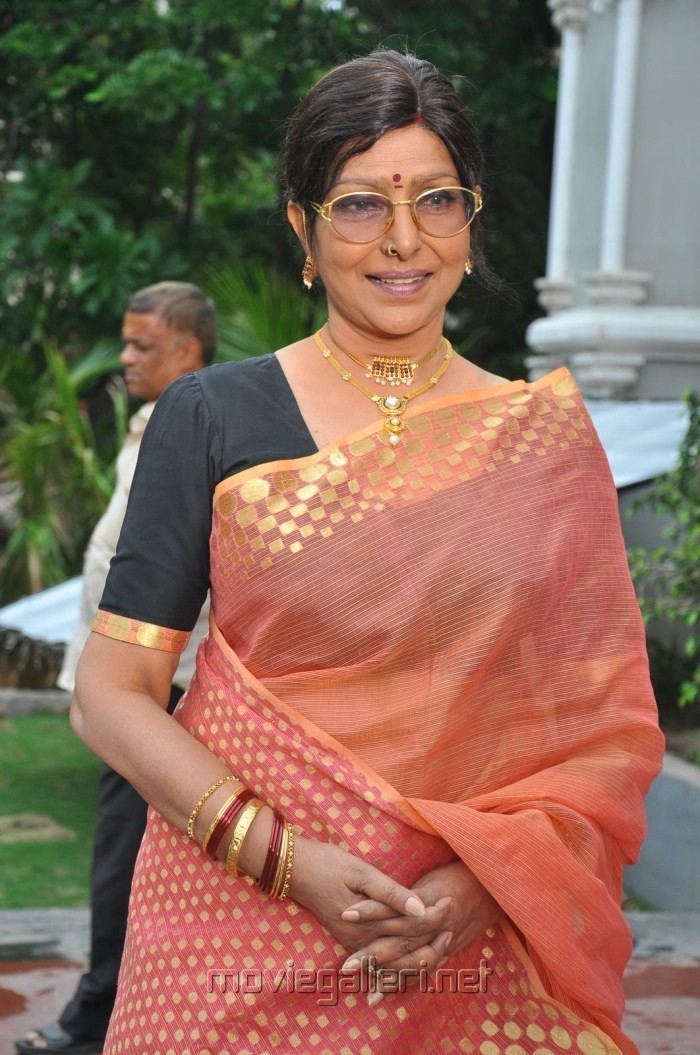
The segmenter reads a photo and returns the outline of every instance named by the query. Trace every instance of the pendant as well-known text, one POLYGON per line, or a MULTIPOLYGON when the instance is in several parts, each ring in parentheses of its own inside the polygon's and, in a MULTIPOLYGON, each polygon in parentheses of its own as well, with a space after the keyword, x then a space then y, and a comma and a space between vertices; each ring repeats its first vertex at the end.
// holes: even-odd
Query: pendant
POLYGON ((396 446, 400 442, 401 436, 406 427, 402 416, 408 404, 408 397, 391 394, 383 397, 377 396, 373 397, 379 409, 385 417, 383 429, 391 446, 396 446))
POLYGON ((366 378, 380 385, 386 385, 393 386, 404 385, 408 387, 413 383, 415 374, 418 364, 407 357, 389 356, 374 356, 372 362, 367 367, 366 378))

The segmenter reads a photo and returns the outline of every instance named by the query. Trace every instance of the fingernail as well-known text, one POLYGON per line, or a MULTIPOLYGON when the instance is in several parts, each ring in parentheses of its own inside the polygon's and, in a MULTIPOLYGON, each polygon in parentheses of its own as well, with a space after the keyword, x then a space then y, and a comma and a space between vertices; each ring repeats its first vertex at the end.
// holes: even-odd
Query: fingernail
POLYGON ((408 914, 419 917, 425 915, 425 906, 418 898, 412 895, 406 900, 404 908, 408 914))
POLYGON ((453 932, 446 932, 443 937, 443 940, 442 944, 444 953, 446 952, 450 945, 453 937, 453 932))
POLYGON ((346 921, 356 921, 360 919, 360 915, 358 911, 354 909, 346 909, 342 914, 341 918, 346 921))
POLYGON ((341 971, 354 971, 360 969, 361 965, 361 960, 356 957, 350 957, 340 968, 341 971))
POLYGON ((452 903, 452 899, 450 896, 441 898, 434 906, 437 909, 442 909, 448 907, 452 903))
POLYGON ((373 1007, 377 1006, 384 998, 384 993, 376 991, 369 994, 367 998, 367 1002, 368 1006, 373 1007))

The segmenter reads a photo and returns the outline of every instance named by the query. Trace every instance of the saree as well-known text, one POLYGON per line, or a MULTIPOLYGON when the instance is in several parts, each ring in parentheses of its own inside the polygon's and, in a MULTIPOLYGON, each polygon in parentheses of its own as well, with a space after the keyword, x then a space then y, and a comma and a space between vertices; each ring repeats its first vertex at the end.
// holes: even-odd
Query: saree
MULTIPOLYGON (((390 448, 379 422, 307 457, 257 466, 221 481, 212 497, 210 634, 199 649, 196 674, 174 717, 264 801, 280 809, 302 835, 339 844, 409 887, 428 871, 460 858, 504 910, 500 921, 448 960, 439 977, 390 994, 375 1008, 367 1006, 365 979, 337 973, 347 954, 311 913, 292 901, 269 901, 247 877, 233 878, 151 808, 136 869, 118 997, 105 1048, 106 1055, 376 1055, 380 1053, 466 1052, 481 1055, 634 1055, 636 1048, 619 1028, 623 1005, 621 975, 632 945, 620 907, 623 865, 635 860, 644 834, 642 798, 660 767, 663 745, 648 677, 643 629, 629 578, 610 471, 574 381, 564 368, 532 383, 512 382, 410 407, 401 444, 390 448)), ((183 646, 182 634, 101 611, 94 630, 172 650, 183 646)))

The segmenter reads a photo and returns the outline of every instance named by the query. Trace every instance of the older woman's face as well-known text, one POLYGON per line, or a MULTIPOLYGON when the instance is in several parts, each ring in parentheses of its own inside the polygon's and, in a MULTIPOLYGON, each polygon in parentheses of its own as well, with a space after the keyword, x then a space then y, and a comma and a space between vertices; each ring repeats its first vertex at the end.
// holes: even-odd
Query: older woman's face
MULTIPOLYGON (((395 335, 414 333, 441 320, 446 304, 462 281, 470 240, 468 229, 450 237, 431 237, 417 228, 408 205, 396 208, 393 225, 384 235, 367 244, 355 244, 344 241, 327 221, 319 217, 315 225, 313 243, 314 260, 327 292, 331 317, 340 315, 346 323, 367 330, 395 335)), ((356 191, 379 191, 396 201, 411 199, 429 189, 460 183, 456 168, 444 143, 434 134, 418 123, 387 133, 369 150, 348 160, 325 199, 356 191)))

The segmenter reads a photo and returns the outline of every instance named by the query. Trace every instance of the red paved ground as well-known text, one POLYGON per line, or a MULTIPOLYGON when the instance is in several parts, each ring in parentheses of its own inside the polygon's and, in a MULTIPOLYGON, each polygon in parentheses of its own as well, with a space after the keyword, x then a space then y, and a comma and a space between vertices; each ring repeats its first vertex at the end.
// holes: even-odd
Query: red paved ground
POLYGON ((56 1017, 73 993, 81 970, 81 966, 69 962, 48 960, 19 963, 0 962, 0 1055, 16 1055, 14 1041, 36 1026, 54 1021, 56 1017))
MULTIPOLYGON (((641 1055, 700 1055, 700 963, 679 964, 646 959, 632 962, 625 977, 628 1000, 625 1027, 639 1046, 641 1055)), ((0 963, 0 1055, 14 1055, 14 1040, 35 1026, 53 1021, 73 991, 80 972, 79 965, 58 961, 33 961, 25 964, 0 963)))
POLYGON ((700 1055, 700 962, 675 963, 650 959, 631 961, 625 976, 625 989, 627 997, 625 1024, 627 1031, 639 1046, 641 1055, 700 1055))

